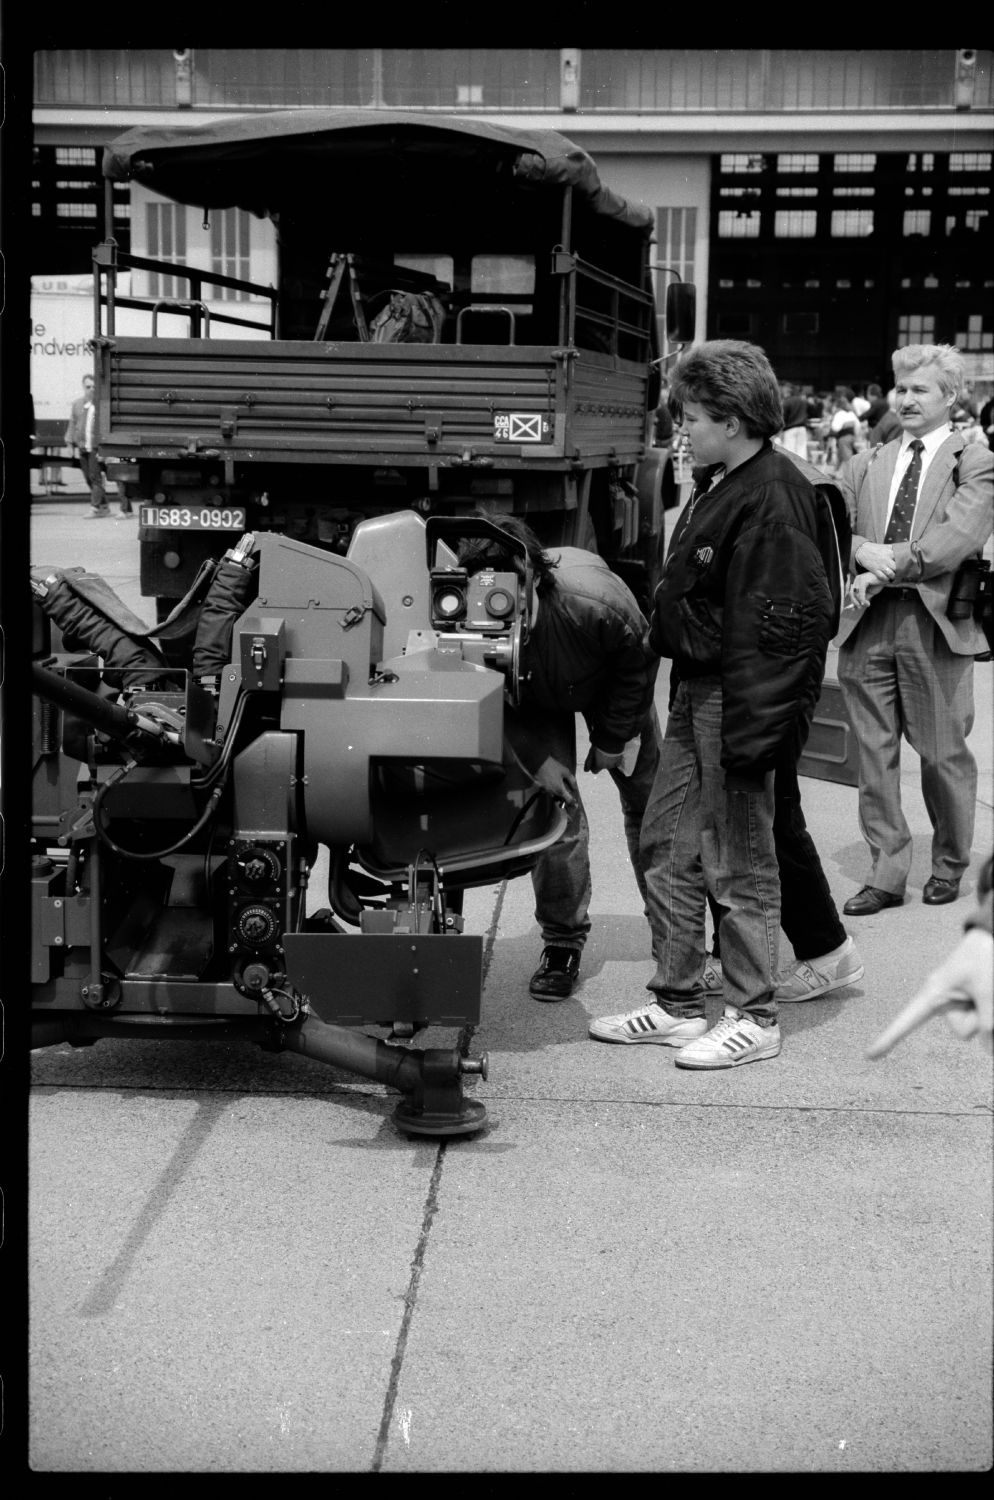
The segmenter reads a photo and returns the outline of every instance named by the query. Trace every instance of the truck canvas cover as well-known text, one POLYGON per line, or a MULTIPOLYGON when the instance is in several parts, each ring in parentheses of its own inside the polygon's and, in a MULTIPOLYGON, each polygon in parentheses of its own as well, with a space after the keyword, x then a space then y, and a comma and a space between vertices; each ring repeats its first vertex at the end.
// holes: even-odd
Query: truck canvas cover
POLYGON ((104 149, 103 174, 114 181, 136 180, 163 197, 205 208, 240 207, 260 217, 277 216, 283 207, 317 193, 344 204, 370 182, 373 163, 378 194, 389 194, 391 160, 398 187, 409 190, 414 175, 453 195, 496 174, 535 189, 573 187, 589 211, 648 237, 653 228, 653 213, 605 187, 588 152, 553 130, 524 130, 472 118, 352 109, 303 109, 238 116, 208 125, 166 129, 136 128, 115 139, 104 149))

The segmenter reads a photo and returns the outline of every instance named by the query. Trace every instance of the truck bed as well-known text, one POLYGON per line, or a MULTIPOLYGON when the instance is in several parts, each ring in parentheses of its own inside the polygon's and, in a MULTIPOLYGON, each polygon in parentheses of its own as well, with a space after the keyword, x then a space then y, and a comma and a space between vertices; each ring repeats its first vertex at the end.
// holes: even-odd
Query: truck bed
POLYGON ((469 450, 491 458, 495 467, 568 468, 578 460, 594 466, 637 461, 643 452, 647 370, 606 354, 538 346, 403 345, 332 342, 113 337, 101 349, 101 447, 125 459, 177 457, 191 450, 244 462, 339 462, 378 465, 446 462, 469 450))

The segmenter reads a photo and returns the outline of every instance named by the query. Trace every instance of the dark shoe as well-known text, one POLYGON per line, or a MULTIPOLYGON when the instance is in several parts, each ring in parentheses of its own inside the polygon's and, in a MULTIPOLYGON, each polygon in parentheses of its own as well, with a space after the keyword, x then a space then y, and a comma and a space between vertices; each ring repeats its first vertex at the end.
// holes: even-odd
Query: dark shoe
POLYGON ((579 974, 580 956, 575 950, 558 946, 548 946, 544 949, 539 969, 532 975, 529 988, 532 996, 542 1001, 563 999, 571 995, 579 974))
POLYGON ((955 901, 959 895, 960 879, 946 879, 933 876, 924 884, 922 900, 925 904, 934 905, 946 904, 955 901))
POLYGON ((120 505, 120 515, 128 515, 133 514, 133 508, 130 502, 125 502, 120 505))
POLYGON ((886 908, 903 905, 904 895, 898 895, 867 885, 845 903, 843 910, 845 915, 853 916, 874 915, 886 908))

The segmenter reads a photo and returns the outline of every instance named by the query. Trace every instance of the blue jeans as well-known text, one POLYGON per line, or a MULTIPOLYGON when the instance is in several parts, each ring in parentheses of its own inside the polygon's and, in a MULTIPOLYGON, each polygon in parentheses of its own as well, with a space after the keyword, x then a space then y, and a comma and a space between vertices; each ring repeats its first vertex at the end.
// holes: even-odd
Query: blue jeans
MULTIPOLYGON (((567 825, 562 837, 541 855, 531 874, 536 902, 535 918, 542 931, 543 944, 582 950, 591 927, 588 912, 591 895, 588 821, 581 799, 569 813, 567 825)), ((626 778, 618 769, 607 772, 618 788, 629 854, 642 898, 646 902, 646 887, 639 859, 639 843, 642 820, 655 779, 660 751, 661 734, 656 711, 652 709, 643 726, 639 753, 632 775, 626 778)), ((543 726, 543 748, 572 772, 576 772, 576 728, 574 715, 552 715, 543 726)))
POLYGON ((721 943, 724 1001, 763 1026, 775 1023, 779 1009, 774 997, 779 948, 780 889, 773 833, 773 772, 768 773, 761 791, 728 792, 721 766, 721 685, 717 676, 680 682, 669 714, 655 781, 643 821, 640 852, 647 892, 646 901, 656 972, 647 986, 663 1009, 680 1018, 703 1016, 704 996, 701 979, 705 946, 705 886, 722 906, 721 943))

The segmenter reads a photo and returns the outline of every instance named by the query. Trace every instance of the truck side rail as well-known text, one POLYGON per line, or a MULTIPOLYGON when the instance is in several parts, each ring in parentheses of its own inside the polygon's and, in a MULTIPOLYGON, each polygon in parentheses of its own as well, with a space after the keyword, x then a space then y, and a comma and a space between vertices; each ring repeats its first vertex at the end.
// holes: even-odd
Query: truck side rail
POLYGON ((653 297, 649 294, 575 255, 573 261, 576 274, 576 287, 574 313, 577 344, 590 347, 636 362, 648 361, 651 355, 651 324, 654 314, 653 297))
MULTIPOLYGON (((114 334, 114 311, 117 306, 145 309, 152 314, 166 300, 156 296, 140 297, 117 295, 114 282, 117 269, 146 270, 166 276, 182 278, 189 284, 189 298, 173 299, 175 312, 188 311, 191 319, 190 335, 194 338, 209 337, 209 324, 213 322, 257 329, 273 340, 277 338, 278 305, 276 289, 196 267, 144 258, 118 251, 113 246, 113 255, 109 264, 101 257, 94 256, 94 285, 98 308, 99 328, 109 336, 114 334), (206 328, 202 324, 203 290, 204 285, 244 291, 267 299, 269 306, 269 322, 213 311, 205 318, 206 328), (101 282, 104 273, 108 278, 107 290, 103 289, 101 282), (107 308, 106 321, 99 311, 107 308)), ((107 246, 100 246, 99 251, 106 252, 107 246)))

